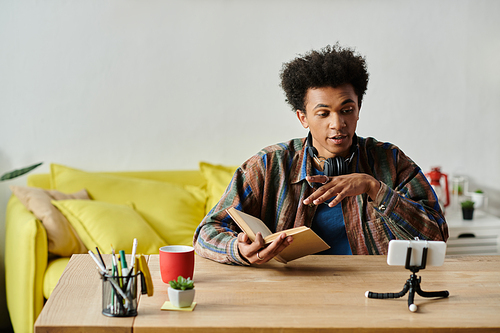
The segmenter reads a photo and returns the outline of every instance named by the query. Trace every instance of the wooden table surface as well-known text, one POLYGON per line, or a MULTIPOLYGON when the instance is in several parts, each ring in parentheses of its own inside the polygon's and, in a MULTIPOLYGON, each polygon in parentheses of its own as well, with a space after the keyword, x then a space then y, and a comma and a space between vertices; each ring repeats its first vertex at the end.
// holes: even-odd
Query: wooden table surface
POLYGON ((447 290, 451 293, 448 298, 422 298, 416 294, 415 301, 419 311, 412 313, 407 308, 407 295, 398 299, 367 299, 364 294, 368 290, 376 292, 399 292, 411 273, 402 266, 387 266, 385 256, 310 256, 293 261, 286 265, 274 261, 258 267, 242 267, 219 264, 196 256, 195 281, 196 293, 195 300, 198 304, 193 312, 161 311, 160 308, 167 299, 167 286, 160 279, 158 255, 149 256, 149 265, 155 287, 155 294, 151 298, 144 295, 139 299, 138 316, 130 318, 110 318, 101 314, 101 281, 89 255, 74 255, 60 281, 35 324, 35 332, 74 332, 81 327, 86 332, 269 332, 317 332, 321 331, 350 332, 383 332, 403 330, 407 332, 459 332, 500 332, 500 256, 465 256, 447 257, 443 266, 427 268, 417 273, 422 279, 421 286, 424 291, 447 290))

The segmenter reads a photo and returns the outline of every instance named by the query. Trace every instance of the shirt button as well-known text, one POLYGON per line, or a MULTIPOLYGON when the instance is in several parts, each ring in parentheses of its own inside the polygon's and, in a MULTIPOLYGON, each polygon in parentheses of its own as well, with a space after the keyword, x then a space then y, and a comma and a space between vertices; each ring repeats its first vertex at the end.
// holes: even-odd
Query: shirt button
POLYGON ((386 206, 383 204, 379 206, 379 210, 383 212, 386 210, 386 206))

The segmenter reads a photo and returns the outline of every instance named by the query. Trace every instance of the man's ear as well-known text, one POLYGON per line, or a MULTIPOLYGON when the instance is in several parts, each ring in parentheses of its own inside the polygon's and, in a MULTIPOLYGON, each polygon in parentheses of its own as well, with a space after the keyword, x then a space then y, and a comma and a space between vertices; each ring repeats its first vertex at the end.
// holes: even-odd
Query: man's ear
POLYGON ((297 117, 302 125, 303 127, 307 129, 309 127, 306 114, 305 112, 301 110, 297 110, 296 113, 297 117))

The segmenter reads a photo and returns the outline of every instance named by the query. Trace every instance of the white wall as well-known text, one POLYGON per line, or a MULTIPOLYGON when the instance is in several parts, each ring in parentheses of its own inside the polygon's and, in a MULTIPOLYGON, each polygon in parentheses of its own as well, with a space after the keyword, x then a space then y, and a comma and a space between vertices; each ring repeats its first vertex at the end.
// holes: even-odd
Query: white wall
MULTIPOLYGON (((441 165, 445 173, 467 175, 475 187, 482 187, 490 197, 490 209, 500 216, 500 64, 500 2, 495 0, 390 1, 254 0, 216 0, 142 1, 120 0, 50 1, 0 0, 0 172, 42 161, 46 163, 36 172, 46 172, 51 161, 87 170, 196 169, 199 161, 237 165, 264 146, 306 134, 287 105, 279 84, 278 73, 283 62, 291 60, 295 55, 336 42, 354 47, 366 56, 371 77, 358 126, 358 135, 371 136, 397 144, 427 172, 434 165, 441 165)), ((4 212, 9 193, 7 183, 2 183, 0 190, 0 285, 3 278, 4 212)), ((4 313, 4 290, 0 289, 0 313, 4 313)))

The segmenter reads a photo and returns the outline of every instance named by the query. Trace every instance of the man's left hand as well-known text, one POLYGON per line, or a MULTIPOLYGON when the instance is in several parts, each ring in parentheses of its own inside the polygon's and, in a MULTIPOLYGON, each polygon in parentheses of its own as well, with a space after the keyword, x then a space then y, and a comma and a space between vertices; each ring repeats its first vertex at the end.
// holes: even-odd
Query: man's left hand
POLYGON ((324 175, 309 176, 305 179, 312 183, 320 183, 325 185, 320 187, 310 196, 304 200, 304 204, 308 205, 311 204, 318 205, 328 200, 333 197, 336 197, 327 205, 332 208, 342 201, 343 198, 350 196, 355 196, 360 194, 367 193, 373 201, 375 199, 380 188, 380 182, 370 175, 361 173, 355 173, 346 175, 332 177, 328 177, 324 175))

